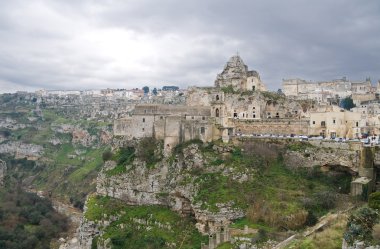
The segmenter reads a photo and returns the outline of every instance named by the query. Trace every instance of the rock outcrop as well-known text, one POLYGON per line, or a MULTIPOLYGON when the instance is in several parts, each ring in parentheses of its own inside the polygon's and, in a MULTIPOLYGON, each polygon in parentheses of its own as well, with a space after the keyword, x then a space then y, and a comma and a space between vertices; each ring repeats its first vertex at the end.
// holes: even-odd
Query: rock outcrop
POLYGON ((300 168, 302 167, 311 168, 315 166, 321 166, 327 169, 329 168, 348 172, 354 175, 358 173, 358 167, 360 160, 360 155, 359 151, 353 150, 321 148, 322 147, 308 147, 295 151, 291 150, 287 150, 284 156, 284 161, 289 167, 300 168))
POLYGON ((219 170, 217 167, 208 169, 205 165, 205 160, 199 150, 198 145, 193 144, 183 150, 183 157, 178 156, 174 159, 167 158, 158 163, 153 169, 149 169, 144 162, 135 159, 132 165, 128 165, 125 174, 109 176, 107 172, 116 166, 115 162, 110 161, 106 162, 103 169, 100 173, 97 180, 97 194, 102 195, 109 196, 123 200, 128 204, 135 205, 164 205, 184 215, 194 215, 197 221, 197 227, 200 232, 204 233, 213 232, 217 225, 227 224, 231 221, 244 216, 243 210, 234 207, 234 203, 217 203, 218 211, 211 212, 203 207, 195 201, 195 197, 199 189, 198 185, 193 182, 193 177, 189 172, 199 169, 209 170, 210 172, 219 170))
POLYGON ((7 166, 6 168, 6 163, 4 161, 0 160, 0 186, 1 188, 4 184, 4 178, 6 174, 7 166))
POLYGON ((42 156, 43 152, 43 147, 39 145, 33 144, 28 144, 20 142, 7 142, 9 143, 0 144, 0 153, 9 154, 13 155, 16 159, 27 158, 25 159, 32 160, 36 160, 38 159, 42 156))
POLYGON ((344 240, 343 239, 342 249, 380 249, 380 245, 370 246, 365 246, 365 243, 361 241, 357 241, 352 245, 348 245, 346 241, 344 240))

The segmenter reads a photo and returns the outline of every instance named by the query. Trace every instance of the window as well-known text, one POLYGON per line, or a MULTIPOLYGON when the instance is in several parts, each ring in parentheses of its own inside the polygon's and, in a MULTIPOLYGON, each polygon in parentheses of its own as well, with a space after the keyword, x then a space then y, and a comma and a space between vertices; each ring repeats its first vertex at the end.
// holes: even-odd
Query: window
POLYGON ((358 127, 358 122, 356 122, 356 127, 358 127))
POLYGON ((333 124, 337 123, 336 122, 335 118, 334 120, 333 118, 333 124))
POLYGON ((143 118, 143 124, 145 122, 145 118, 143 118))
POLYGON ((205 128, 203 127, 201 127, 201 134, 204 135, 205 133, 205 128))
POLYGON ((326 127, 326 125, 325 121, 322 121, 321 123, 321 127, 326 127))
POLYGON ((160 116, 160 119, 163 119, 163 116, 160 116))
POLYGON ((218 117, 219 117, 219 111, 218 107, 215 111, 215 116, 218 117))
POLYGON ((144 127, 143 129, 142 127, 142 131, 145 131, 144 127))
POLYGON ((202 120, 205 120, 205 117, 203 115, 202 120))
POLYGON ((147 110, 144 110, 144 113, 147 113, 147 110))
POLYGON ((245 115, 243 112, 243 117, 244 119, 245 115))
POLYGON ((253 118, 256 118, 256 116, 257 115, 253 114, 253 118))
POLYGON ((312 124, 315 124, 315 121, 313 121, 312 124))
POLYGON ((218 102, 219 98, 219 95, 216 95, 216 99, 218 102))

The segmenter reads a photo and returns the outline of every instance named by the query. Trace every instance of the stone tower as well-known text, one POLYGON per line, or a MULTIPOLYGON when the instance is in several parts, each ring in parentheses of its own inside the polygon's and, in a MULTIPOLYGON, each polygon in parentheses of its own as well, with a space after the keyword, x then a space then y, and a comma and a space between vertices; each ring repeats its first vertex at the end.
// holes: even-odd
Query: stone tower
POLYGON ((222 72, 223 73, 218 74, 215 83, 215 87, 225 87, 232 86, 235 91, 248 91, 252 90, 265 91, 266 89, 264 85, 261 81, 260 77, 257 71, 249 71, 247 67, 239 55, 234 55, 236 56, 232 56, 226 64, 222 72))

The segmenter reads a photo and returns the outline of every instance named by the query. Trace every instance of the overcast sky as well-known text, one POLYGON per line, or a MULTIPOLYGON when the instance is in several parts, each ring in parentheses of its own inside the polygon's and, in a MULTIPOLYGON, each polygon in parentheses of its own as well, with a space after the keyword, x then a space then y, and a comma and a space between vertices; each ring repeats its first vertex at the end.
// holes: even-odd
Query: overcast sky
POLYGON ((187 1, 171 0, 60 0, 0 0, 0 92, 10 92, 18 90, 61 89, 140 88, 144 86, 159 87, 170 84, 185 87, 192 85, 213 86, 217 73, 221 72, 227 60, 238 52, 250 69, 257 70, 265 84, 272 90, 280 89, 282 79, 298 77, 316 81, 334 79, 346 76, 352 80, 363 80, 369 76, 374 84, 380 79, 380 0, 374 0, 245 0, 232 1, 218 0, 191 0, 187 1))

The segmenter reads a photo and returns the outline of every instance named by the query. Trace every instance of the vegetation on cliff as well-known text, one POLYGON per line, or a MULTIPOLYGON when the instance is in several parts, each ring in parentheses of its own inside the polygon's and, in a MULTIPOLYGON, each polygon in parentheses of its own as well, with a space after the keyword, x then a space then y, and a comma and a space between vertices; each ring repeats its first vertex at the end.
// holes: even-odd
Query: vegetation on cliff
POLYGON ((87 205, 88 209, 85 215, 88 220, 99 221, 105 218, 117 217, 116 221, 111 222, 109 226, 103 231, 105 233, 100 237, 96 237, 93 242, 93 248, 96 248, 95 244, 109 241, 111 247, 115 249, 128 248, 181 248, 185 249, 196 248, 200 248, 201 242, 207 242, 207 236, 202 236, 197 230, 194 225, 194 221, 188 218, 180 217, 177 213, 172 211, 166 207, 153 205, 151 206, 127 206, 122 201, 108 197, 92 196, 88 201, 87 205))

